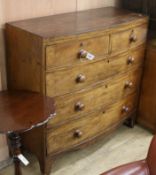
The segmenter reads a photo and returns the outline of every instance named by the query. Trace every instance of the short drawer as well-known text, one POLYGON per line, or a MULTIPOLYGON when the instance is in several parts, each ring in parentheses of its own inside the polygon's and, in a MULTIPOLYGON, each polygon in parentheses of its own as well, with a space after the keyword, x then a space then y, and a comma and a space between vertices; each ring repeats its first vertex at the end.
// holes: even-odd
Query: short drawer
POLYGON ((91 88, 88 90, 79 91, 79 92, 61 96, 55 98, 56 109, 57 113, 57 117, 52 120, 48 123, 48 127, 52 127, 68 121, 69 120, 73 120, 73 119, 92 111, 92 112, 96 110, 101 107, 107 106, 133 93, 138 92, 140 80, 142 69, 138 69, 132 72, 127 72, 127 73, 123 75, 123 74, 114 77, 105 81, 102 85, 91 88))
POLYGON ((126 50, 130 48, 135 47, 142 44, 146 42, 147 30, 148 29, 147 24, 143 24, 145 25, 142 25, 138 27, 134 28, 130 30, 119 32, 111 35, 111 53, 122 52, 125 50, 126 50))
POLYGON ((93 58, 87 59, 86 57, 86 53, 90 53, 95 56, 94 57, 95 60, 97 60, 104 56, 108 54, 109 46, 109 36, 100 36, 102 37, 93 38, 79 41, 78 39, 73 41, 70 41, 49 46, 46 47, 46 65, 47 69, 50 68, 55 67, 59 67, 71 65, 84 63, 86 62, 90 62, 93 58))
POLYGON ((134 111, 135 111, 136 99, 136 95, 132 95, 134 96, 130 96, 127 98, 118 102, 111 106, 98 112, 89 114, 80 119, 70 122, 57 128, 53 128, 53 129, 48 131, 47 136, 47 154, 51 154, 61 152, 80 144, 85 142, 94 137, 100 134, 104 133, 110 129, 111 129, 116 126, 120 123, 134 111))
POLYGON ((109 58, 110 59, 104 59, 101 61, 95 62, 87 65, 79 66, 74 67, 66 69, 62 69, 51 72, 47 72, 46 75, 46 94, 49 96, 56 96, 61 95, 82 89, 90 86, 99 82, 103 81, 107 78, 132 69, 136 66, 142 64, 144 56, 144 48, 141 48, 136 50, 128 52, 122 55, 109 58))

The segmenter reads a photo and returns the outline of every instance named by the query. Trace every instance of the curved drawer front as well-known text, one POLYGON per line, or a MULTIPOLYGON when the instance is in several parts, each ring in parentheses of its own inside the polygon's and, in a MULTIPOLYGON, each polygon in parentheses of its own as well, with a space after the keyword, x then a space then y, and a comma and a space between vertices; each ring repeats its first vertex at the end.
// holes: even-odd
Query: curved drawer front
POLYGON ((111 35, 111 53, 122 52, 125 50, 129 49, 133 47, 135 47, 142 44, 146 42, 147 33, 148 29, 147 24, 143 24, 145 25, 142 25, 138 27, 125 31, 115 33, 111 35))
POLYGON ((141 48, 134 51, 131 51, 128 53, 123 54, 119 56, 112 57, 109 59, 105 59, 101 61, 92 63, 84 66, 78 66, 71 68, 58 70, 51 72, 47 72, 46 75, 46 92, 48 96, 56 96, 61 95, 82 89, 88 87, 93 84, 95 84, 102 81, 107 78, 113 76, 122 72, 126 72, 141 64, 142 64, 144 56, 144 48, 141 48))
POLYGON ((71 120, 82 115, 91 111, 95 111, 102 106, 103 107, 111 104, 127 96, 128 95, 138 91, 140 82, 141 72, 142 69, 138 69, 131 72, 127 73, 123 75, 116 76, 110 79, 109 79, 103 84, 99 86, 95 86, 94 88, 90 88, 89 90, 82 91, 72 94, 62 96, 58 97, 55 98, 56 108, 57 114, 56 118, 55 118, 48 123, 48 127, 56 126, 58 124, 60 125, 61 123, 66 122, 71 119, 71 120))
POLYGON ((46 47, 46 65, 47 69, 53 67, 65 67, 63 66, 78 64, 86 62, 90 62, 91 60, 86 58, 84 52, 82 54, 82 50, 92 54, 94 55, 94 59, 97 60, 105 55, 109 54, 108 53, 109 47, 109 36, 101 36, 99 37, 88 39, 77 41, 79 40, 70 41, 46 47))
POLYGON ((73 121, 61 126, 48 131, 47 136, 47 153, 50 154, 64 151, 69 149, 92 138, 111 129, 120 123, 134 111, 135 109, 137 98, 136 100, 136 95, 132 95, 127 98, 116 103, 106 109, 104 109, 95 113, 88 114, 84 117, 80 119, 76 120, 73 121))

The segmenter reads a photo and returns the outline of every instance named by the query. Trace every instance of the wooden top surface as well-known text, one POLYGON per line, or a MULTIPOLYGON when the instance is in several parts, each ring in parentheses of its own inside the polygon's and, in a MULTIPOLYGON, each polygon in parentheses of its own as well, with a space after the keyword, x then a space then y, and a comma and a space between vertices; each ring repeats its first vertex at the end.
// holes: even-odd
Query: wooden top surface
POLYGON ((43 96, 37 93, 33 93, 24 91, 13 91, 11 92, 7 91, 4 91, 0 92, 0 132, 3 133, 7 133, 13 131, 22 132, 44 124, 45 123, 54 116, 54 111, 55 113, 54 106, 54 102, 52 98, 43 96))
POLYGON ((22 29, 46 39, 49 38, 64 36, 81 34, 82 33, 89 32, 111 28, 115 26, 128 23, 136 20, 143 19, 144 19, 144 16, 125 10, 112 7, 104 7, 106 8, 102 8, 84 11, 78 12, 69 13, 65 14, 49 16, 45 17, 30 19, 16 22, 8 23, 14 26, 22 29))

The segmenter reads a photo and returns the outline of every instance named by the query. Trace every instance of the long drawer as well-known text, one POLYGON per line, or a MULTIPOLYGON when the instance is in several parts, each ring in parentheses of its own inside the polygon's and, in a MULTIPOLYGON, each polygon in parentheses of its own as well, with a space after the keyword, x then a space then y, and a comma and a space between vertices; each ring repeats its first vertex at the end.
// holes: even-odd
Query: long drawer
POLYGON ((75 66, 71 68, 56 70, 49 72, 46 73, 46 94, 49 96, 57 96, 61 95, 85 88, 104 80, 105 79, 109 77, 113 76, 122 72, 126 72, 137 66, 142 64, 144 56, 144 47, 140 47, 142 48, 137 48, 137 50, 133 50, 120 55, 119 56, 115 56, 108 59, 104 59, 101 61, 95 62, 87 65, 79 66, 75 66))
POLYGON ((147 33, 148 29, 147 24, 144 24, 135 28, 130 29, 125 31, 115 33, 111 35, 111 53, 116 53, 123 52, 123 51, 128 49, 131 48, 135 47, 141 44, 146 42, 147 33))
POLYGON ((88 62, 88 60, 84 58, 81 57, 82 52, 80 51, 83 50, 84 50, 94 55, 96 60, 97 60, 104 56, 105 55, 107 55, 109 50, 109 35, 105 35, 99 37, 82 40, 78 40, 70 41, 49 46, 46 47, 46 67, 47 69, 53 67, 60 67, 64 66, 77 64, 83 62, 88 62))
POLYGON ((138 91, 142 69, 141 68, 125 73, 127 74, 121 74, 105 81, 102 85, 99 85, 89 89, 77 92, 78 93, 73 93, 62 96, 56 97, 55 100, 57 114, 56 118, 55 118, 48 123, 48 127, 56 126, 57 124, 61 125, 59 124, 66 122, 82 115, 91 111, 95 111, 96 110, 101 106, 105 106, 111 104, 115 101, 117 101, 128 95, 138 91))
POLYGON ((136 94, 134 94, 116 103, 109 107, 105 108, 102 110, 94 113, 88 114, 82 118, 69 122, 66 124, 48 131, 47 136, 47 154, 49 154, 56 153, 60 151, 64 151, 71 148, 92 138, 96 136, 101 133, 103 133, 107 131, 120 123, 134 111, 135 111, 136 101, 137 103, 137 98, 136 94))

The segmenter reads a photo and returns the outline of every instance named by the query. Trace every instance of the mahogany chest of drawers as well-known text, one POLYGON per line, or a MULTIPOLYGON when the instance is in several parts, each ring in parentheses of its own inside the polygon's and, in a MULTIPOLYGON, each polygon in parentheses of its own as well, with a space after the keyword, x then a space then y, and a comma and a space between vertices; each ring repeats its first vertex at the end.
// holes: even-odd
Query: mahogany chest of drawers
POLYGON ((6 25, 7 53, 8 87, 11 89, 24 89, 39 92, 54 97, 55 101, 57 116, 45 126, 34 130, 28 133, 23 135, 23 141, 25 146, 31 151, 36 154, 40 162, 41 170, 44 174, 48 174, 51 167, 51 160, 60 153, 78 148, 95 139, 100 135, 104 135, 112 131, 127 119, 132 118, 135 114, 137 105, 140 81, 144 57, 148 20, 146 16, 129 12, 124 10, 109 7, 85 11, 26 20, 17 22, 13 22, 6 25))

